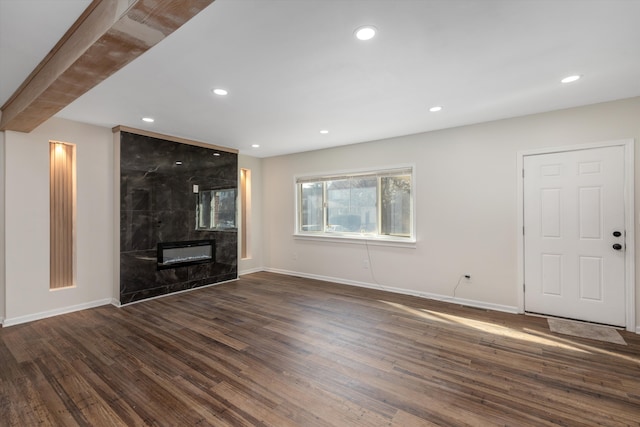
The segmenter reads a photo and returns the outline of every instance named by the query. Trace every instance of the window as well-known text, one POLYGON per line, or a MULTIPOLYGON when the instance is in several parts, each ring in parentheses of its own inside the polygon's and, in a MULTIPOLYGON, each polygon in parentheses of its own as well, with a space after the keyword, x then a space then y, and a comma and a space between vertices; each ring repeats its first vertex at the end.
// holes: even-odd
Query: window
POLYGON ((392 240, 414 240, 414 225, 412 183, 413 167, 365 172, 296 178, 297 202, 297 235, 353 237, 358 238, 362 237, 392 240))
POLYGON ((198 192, 198 202, 196 207, 197 221, 197 230, 205 230, 232 229, 236 227, 236 189, 221 189, 219 190, 207 190, 198 192))

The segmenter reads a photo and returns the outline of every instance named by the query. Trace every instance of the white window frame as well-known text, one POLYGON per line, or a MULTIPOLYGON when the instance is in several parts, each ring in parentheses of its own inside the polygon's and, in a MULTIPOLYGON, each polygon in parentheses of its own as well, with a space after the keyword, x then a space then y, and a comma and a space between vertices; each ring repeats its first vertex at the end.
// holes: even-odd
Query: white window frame
MULTIPOLYGON (((343 170, 300 175, 294 176, 293 183, 295 198, 294 214, 295 220, 293 237, 297 239, 340 242, 347 243, 365 243, 375 245, 383 245, 405 247, 415 247, 417 239, 416 224, 416 168, 414 164, 403 164, 376 168, 343 170), (298 185, 305 181, 326 181, 339 178, 353 177, 371 175, 381 175, 404 170, 410 170, 411 180, 410 204, 411 208, 411 232, 409 236, 394 236, 369 233, 362 233, 331 231, 320 231, 306 232, 300 230, 300 223, 301 195, 298 185)), ((377 218, 378 228, 380 225, 380 206, 377 206, 377 218)), ((323 213, 326 217, 326 206, 323 213)))

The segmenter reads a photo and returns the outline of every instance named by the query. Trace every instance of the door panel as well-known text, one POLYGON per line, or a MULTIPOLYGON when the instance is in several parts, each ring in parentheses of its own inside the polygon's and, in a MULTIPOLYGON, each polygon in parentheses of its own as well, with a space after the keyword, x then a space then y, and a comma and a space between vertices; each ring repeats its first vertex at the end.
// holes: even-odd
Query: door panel
POLYGON ((524 241, 525 263, 525 311, 621 326, 625 325, 624 182, 624 148, 620 146, 607 147, 528 156, 524 157, 524 218, 525 232, 524 241), (620 251, 613 248, 615 243, 622 245, 620 251), (623 234, 617 237, 612 234, 618 230, 623 234))
POLYGON ((562 295, 562 282, 563 278, 562 273, 562 256, 557 254, 542 254, 542 292, 546 295, 562 295))

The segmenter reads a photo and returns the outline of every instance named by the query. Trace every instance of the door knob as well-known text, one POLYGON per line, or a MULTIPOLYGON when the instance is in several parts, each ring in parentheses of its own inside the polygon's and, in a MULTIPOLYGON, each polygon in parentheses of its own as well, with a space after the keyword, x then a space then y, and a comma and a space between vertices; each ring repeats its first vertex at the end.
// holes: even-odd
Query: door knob
POLYGON ((614 237, 619 237, 623 234, 619 231, 615 231, 612 233, 614 237))
POLYGON ((617 243, 612 245, 613 249, 617 250, 621 250, 622 249, 622 245, 617 243))

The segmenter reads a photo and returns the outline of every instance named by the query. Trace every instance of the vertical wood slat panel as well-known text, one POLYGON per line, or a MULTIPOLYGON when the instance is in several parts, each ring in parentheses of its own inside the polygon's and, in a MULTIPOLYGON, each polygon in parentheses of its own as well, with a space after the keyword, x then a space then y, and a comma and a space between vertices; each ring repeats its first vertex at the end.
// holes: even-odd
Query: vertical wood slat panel
POLYGON ((248 258, 249 254, 248 243, 249 245, 249 235, 248 237, 249 229, 248 216, 249 208, 248 204, 250 200, 250 171, 247 169, 241 169, 241 190, 240 188, 241 199, 241 258, 244 259, 248 258))
POLYGON ((241 206, 241 218, 240 222, 241 230, 241 241, 240 245, 241 251, 241 257, 242 259, 246 258, 246 194, 246 170, 241 168, 240 177, 240 184, 241 206))
POLYGON ((50 142, 50 288, 54 289, 71 286, 75 284, 75 178, 75 145, 50 142))
POLYGON ((57 240, 57 231, 58 227, 56 226, 54 212, 56 212, 56 199, 54 196, 56 186, 55 177, 55 144, 50 142, 50 288, 57 288, 57 275, 56 277, 57 270, 55 267, 57 264, 57 251, 54 250, 54 244, 57 240))

